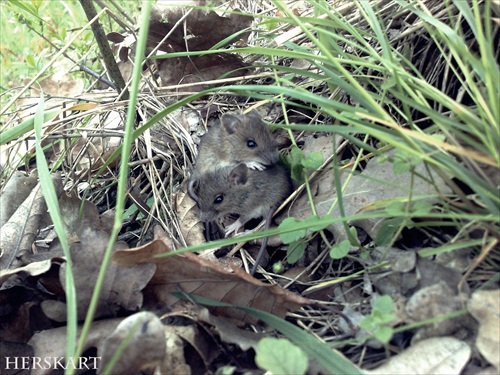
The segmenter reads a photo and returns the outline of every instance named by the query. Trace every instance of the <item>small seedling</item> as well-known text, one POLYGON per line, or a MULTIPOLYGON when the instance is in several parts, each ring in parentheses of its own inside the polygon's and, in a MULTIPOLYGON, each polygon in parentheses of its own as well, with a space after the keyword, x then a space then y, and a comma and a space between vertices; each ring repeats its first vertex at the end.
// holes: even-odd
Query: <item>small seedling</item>
POLYGON ((364 319, 360 324, 360 327, 370 333, 379 341, 385 344, 389 342, 393 334, 393 328, 387 325, 397 317, 392 313, 393 309, 393 302, 390 296, 386 295, 380 297, 374 302, 371 314, 364 319))
POLYGON ((308 367, 308 357, 300 348, 285 339, 279 339, 267 337, 259 341, 256 350, 256 354, 255 361, 259 367, 274 374, 295 374, 300 375, 305 373, 308 367))

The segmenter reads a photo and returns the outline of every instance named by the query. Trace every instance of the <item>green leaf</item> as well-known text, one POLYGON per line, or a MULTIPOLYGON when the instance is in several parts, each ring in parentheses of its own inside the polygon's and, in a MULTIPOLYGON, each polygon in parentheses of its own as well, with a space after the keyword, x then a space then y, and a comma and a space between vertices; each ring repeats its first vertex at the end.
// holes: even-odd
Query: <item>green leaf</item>
POLYGON ((215 375, 233 375, 235 371, 237 368, 234 366, 224 366, 220 368, 219 368, 216 370, 215 375))
POLYGON ((411 170, 412 165, 405 159, 396 158, 393 163, 393 172, 395 175, 399 175, 407 172, 411 170))
POLYGON ((9 0, 9 2, 11 6, 15 6, 29 13, 40 20, 41 21, 45 22, 38 14, 38 8, 37 6, 33 6, 29 3, 27 2, 23 2, 16 0, 9 0))
POLYGON ((293 179, 298 182, 301 183, 303 182, 304 178, 303 172, 304 168, 302 165, 298 164, 297 165, 293 165, 290 170, 292 179, 293 179))
POLYGON ((306 224, 310 225, 309 230, 309 231, 314 232, 316 232, 324 229, 330 224, 320 223, 320 221, 325 218, 329 216, 327 215, 320 217, 316 215, 312 215, 301 221, 306 224))
POLYGON ((65 285, 66 307, 67 329, 66 353, 67 357, 71 357, 75 354, 77 325, 77 315, 76 292, 73 274, 73 265, 64 220, 61 214, 58 198, 52 179, 47 161, 42 146, 42 131, 46 114, 44 110, 45 103, 44 96, 42 91, 33 121, 34 122, 36 159, 41 189, 46 204, 61 246, 66 259, 65 285))
POLYGON ((287 163, 290 165, 291 177, 298 182, 302 182, 304 178, 303 174, 304 168, 302 163, 305 158, 304 154, 302 150, 296 146, 292 146, 290 152, 287 156, 287 163))
POLYGON ((283 273, 285 269, 284 265, 282 261, 278 261, 274 263, 272 267, 272 272, 276 274, 281 274, 283 273))
POLYGON ((350 235, 349 240, 353 239, 355 243, 350 242, 351 244, 351 246, 357 247, 361 247, 361 245, 358 238, 358 235, 356 227, 352 226, 353 227, 349 227, 349 231, 350 235))
POLYGON ((28 64, 33 67, 35 68, 36 67, 36 63, 34 58, 33 55, 30 54, 26 56, 26 60, 27 64, 28 64))
POLYGON ((296 146, 292 146, 289 156, 292 164, 301 164, 303 159, 305 158, 305 156, 303 152, 300 148, 296 146))
POLYGON ((374 317, 371 315, 369 315, 364 318, 359 325, 360 328, 369 332, 373 331, 376 326, 374 317))
MULTIPOLYGON (((34 126, 34 121, 35 117, 34 116, 24 121, 20 124, 14 127, 8 129, 4 131, 0 132, 0 145, 2 145, 20 137, 33 130, 34 126)), ((58 110, 52 111, 43 113, 43 123, 44 123, 54 118, 60 111, 58 110)))
POLYGON ((370 252, 367 250, 365 250, 361 252, 360 257, 361 259, 366 260, 369 258, 370 252))
POLYGON ((384 90, 388 90, 394 87, 396 84, 397 83, 394 77, 389 77, 383 84, 382 82, 381 88, 384 90))
POLYGON ((273 374, 294 375, 304 375, 308 367, 308 357, 300 348, 285 339, 279 339, 267 337, 260 340, 256 348, 256 353, 255 360, 257 365, 263 369, 269 371, 273 374))
POLYGON ((411 154, 401 149, 396 149, 395 156, 393 164, 393 171, 395 175, 403 174, 412 170, 415 166, 419 164, 422 160, 421 158, 413 154, 411 154))
POLYGON ((392 298, 388 295, 383 295, 376 299, 373 306, 373 309, 380 312, 384 314, 391 313, 393 310, 393 303, 392 298))
MULTIPOLYGON (((280 238, 284 244, 288 244, 298 240, 304 237, 307 233, 306 229, 301 229, 287 233, 280 234, 280 238)), ((279 229, 284 230, 289 230, 295 228, 299 222, 299 221, 292 217, 287 218, 279 225, 279 229)))
POLYGON ((395 217, 397 218, 392 218, 387 220, 383 222, 376 236, 375 241, 376 245, 381 246, 387 245, 391 242, 399 228, 402 222, 401 218, 395 217))
MULTIPOLYGON (((252 315, 274 328, 284 335, 292 342, 303 350, 309 357, 317 360, 319 364, 327 370, 327 373, 336 374, 341 374, 362 375, 363 372, 337 351, 331 348, 325 343, 293 324, 270 313, 242 306, 237 306, 191 294, 189 298, 198 303, 213 306, 223 306, 236 308, 252 315)), ((185 294, 174 292, 175 296, 185 299, 188 297, 185 294)))
POLYGON ((287 251, 287 255, 286 260, 287 258, 288 263, 293 264, 295 263, 302 258, 305 252, 306 247, 306 243, 302 241, 295 241, 291 243, 290 244, 287 251))
POLYGON ((399 201, 392 201, 387 205, 385 210, 389 216, 399 216, 403 213, 405 212, 405 205, 403 202, 399 201))
POLYGON ((420 216, 424 216, 428 214, 432 211, 433 207, 432 205, 427 202, 421 201, 417 202, 415 202, 412 207, 412 212, 416 215, 420 216))
POLYGON ((377 329, 373 334, 376 339, 381 342, 385 344, 389 343, 392 337, 393 333, 393 328, 388 326, 382 326, 377 329))
POLYGON ((341 244, 335 244, 330 251, 330 257, 334 259, 340 259, 347 255, 351 247, 349 240, 345 240, 340 243, 341 244))
POLYGON ((317 152, 312 152, 307 155, 301 162, 305 169, 313 171, 316 170, 322 165, 323 161, 323 156, 321 152, 315 151, 317 152))

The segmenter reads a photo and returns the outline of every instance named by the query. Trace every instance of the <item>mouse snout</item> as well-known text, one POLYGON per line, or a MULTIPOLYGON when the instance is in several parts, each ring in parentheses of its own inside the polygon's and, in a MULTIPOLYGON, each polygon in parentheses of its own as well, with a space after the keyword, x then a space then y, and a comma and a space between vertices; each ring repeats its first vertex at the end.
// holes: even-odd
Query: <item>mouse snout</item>
POLYGON ((200 220, 203 222, 207 222, 214 221, 215 219, 215 215, 213 212, 207 211, 200 211, 200 220))
POLYGON ((270 150, 270 151, 266 153, 266 161, 267 161, 271 162, 268 164, 274 164, 278 162, 279 158, 279 153, 276 151, 278 150, 270 150))

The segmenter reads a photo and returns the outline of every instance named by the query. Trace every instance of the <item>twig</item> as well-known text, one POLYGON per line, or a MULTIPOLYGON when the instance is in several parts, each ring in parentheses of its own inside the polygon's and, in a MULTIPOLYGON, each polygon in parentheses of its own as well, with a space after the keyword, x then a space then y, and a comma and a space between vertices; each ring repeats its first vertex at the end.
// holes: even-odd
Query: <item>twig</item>
MULTIPOLYGON (((100 51, 105 65, 109 73, 112 80, 113 80, 122 96, 123 99, 128 100, 129 96, 128 90, 125 91, 125 82, 120 72, 102 27, 98 19, 91 24, 91 27, 100 51)), ((93 19, 97 14, 93 4, 92 0, 80 0, 80 2, 88 19, 93 19)))

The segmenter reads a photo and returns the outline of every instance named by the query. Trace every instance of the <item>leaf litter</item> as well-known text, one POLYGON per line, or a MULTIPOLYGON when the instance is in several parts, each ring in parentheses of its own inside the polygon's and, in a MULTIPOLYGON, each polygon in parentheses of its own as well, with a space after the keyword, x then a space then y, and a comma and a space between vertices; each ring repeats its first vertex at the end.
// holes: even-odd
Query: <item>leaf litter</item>
MULTIPOLYGON (((130 199, 130 212, 120 236, 123 241, 117 241, 98 305, 97 319, 93 324, 84 350, 96 350, 105 365, 123 339, 131 340, 113 373, 137 372, 156 367, 160 373, 210 372, 229 363, 255 369, 255 361, 248 359, 248 350, 255 349, 265 330, 254 317, 234 308, 220 307, 204 308, 178 297, 191 293, 222 302, 263 310, 293 320, 330 343, 353 337, 368 337, 371 333, 360 328, 367 317, 374 318, 375 303, 381 295, 391 295, 395 305, 391 328, 459 312, 467 305, 470 314, 428 324, 406 336, 399 333, 388 348, 373 340, 343 346, 352 361, 361 364, 370 373, 461 373, 472 355, 471 342, 498 372, 498 338, 490 335, 498 330, 498 290, 471 294, 468 288, 456 288, 470 263, 471 249, 440 254, 433 259, 421 256, 418 251, 451 239, 449 234, 440 235, 425 229, 406 228, 391 247, 373 245, 386 219, 362 219, 348 223, 357 228, 358 240, 373 247, 371 254, 363 254, 354 246, 348 246, 348 256, 333 261, 326 256, 325 242, 338 243, 349 236, 340 222, 324 227, 324 237, 305 237, 304 256, 293 265, 286 263, 287 246, 277 237, 270 243, 269 262, 282 261, 288 270, 283 274, 264 273, 269 283, 250 277, 246 272, 212 253, 210 261, 192 253, 163 256, 177 248, 206 242, 195 202, 189 198, 181 181, 188 175, 200 137, 220 113, 249 107, 256 103, 218 93, 187 108, 172 112, 138 139, 130 160, 131 184, 141 185, 130 199), (329 305, 340 306, 344 315, 332 315, 329 305), (142 203, 148 210, 150 221, 137 207, 142 203), (134 348, 144 348, 145 357, 134 348), (388 359, 388 350, 398 354, 388 359)), ((50 147, 45 155, 54 166, 60 153, 64 154, 63 177, 54 174, 62 216, 71 239, 79 319, 84 319, 109 235, 117 160, 97 176, 96 172, 119 144, 125 106, 113 103, 116 94, 100 89, 85 95, 80 81, 59 73, 46 79, 42 90, 72 99, 48 101, 54 108, 65 109, 79 99, 102 100, 97 106, 69 107, 69 117, 57 116, 45 132, 47 137, 77 137, 77 141, 50 147)), ((0 300, 5 303, 0 315, 1 351, 12 356, 64 357, 66 345, 64 286, 65 260, 49 221, 41 192, 36 186, 36 175, 16 172, 2 189, 1 210, 0 300)), ((177 99, 232 78, 260 72, 251 60, 230 52, 203 56, 167 58, 169 53, 208 50, 227 37, 253 25, 253 17, 168 7, 154 10, 148 44, 161 57, 152 61, 143 75, 143 88, 158 82, 160 87, 144 99, 137 111, 146 120, 177 99)), ((434 210, 443 197, 453 192, 448 181, 419 160, 410 171, 408 165, 393 163, 400 155, 390 152, 363 162, 351 173, 356 146, 336 150, 336 159, 347 165, 340 174, 346 216, 386 209, 388 200, 402 201, 414 192, 434 210)), ((340 216, 330 163, 318 169, 309 183, 317 215, 340 216)), ((320 152, 323 161, 331 160, 334 151, 332 136, 294 132, 305 156, 320 152)), ((134 49, 133 35, 123 32, 107 34, 114 43, 124 79, 129 80, 134 49)), ((297 191, 276 219, 277 224, 289 216, 303 221, 312 214, 311 203, 296 182, 297 191)), ((294 108, 286 115, 298 124, 331 124, 331 119, 294 108)), ((278 107, 263 102, 258 110, 266 121, 280 124, 284 115, 278 107)), ((19 111, 8 120, 18 124, 32 113, 36 100, 17 103, 19 111)), ((217 47, 252 44, 250 31, 217 47)), ((284 153, 290 151, 290 139, 286 131, 275 132, 284 153)), ((10 157, 22 141, 1 149, 13 166, 20 160, 10 157)), ((325 85, 304 77, 303 86, 313 90, 326 90, 325 85)), ((319 71, 303 59, 292 59, 289 66, 319 71)), ((297 1, 295 12, 307 14, 310 5, 297 1)), ((277 41, 298 31, 277 29, 277 41)), ((302 165, 301 172, 316 163, 315 156, 302 165)), ((242 244, 240 254, 250 251, 250 244, 242 244)), ((33 145, 15 152, 29 153, 33 145)), ((264 77, 251 83, 266 84, 264 77)), ((486 262, 483 272, 493 272, 486 262)), ((335 138, 337 146, 346 139, 335 138)), ((380 15, 395 5, 391 2, 380 15)))

